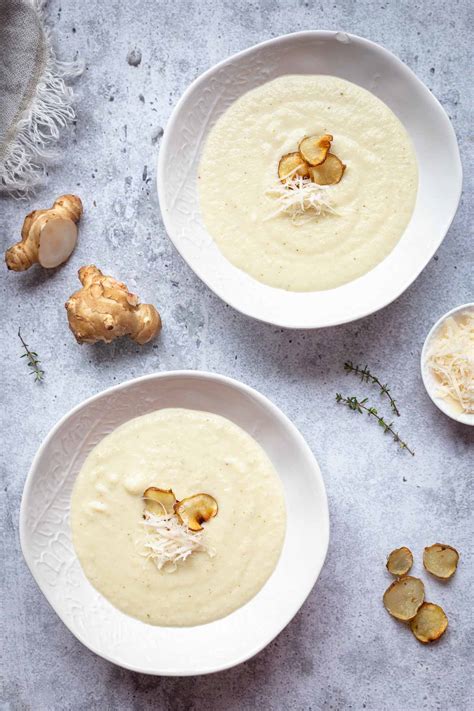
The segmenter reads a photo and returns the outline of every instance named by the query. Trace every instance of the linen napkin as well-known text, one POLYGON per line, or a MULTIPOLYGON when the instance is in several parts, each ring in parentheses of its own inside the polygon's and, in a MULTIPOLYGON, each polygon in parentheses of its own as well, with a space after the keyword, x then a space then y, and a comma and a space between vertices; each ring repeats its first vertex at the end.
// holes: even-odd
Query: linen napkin
POLYGON ((66 80, 82 73, 82 63, 77 61, 67 63, 57 60, 52 46, 49 31, 45 28, 43 16, 44 2, 36 0, 0 0, 0 193, 14 193, 20 195, 30 192, 45 176, 47 166, 57 155, 54 148, 62 129, 75 118, 72 90, 66 85, 66 80))

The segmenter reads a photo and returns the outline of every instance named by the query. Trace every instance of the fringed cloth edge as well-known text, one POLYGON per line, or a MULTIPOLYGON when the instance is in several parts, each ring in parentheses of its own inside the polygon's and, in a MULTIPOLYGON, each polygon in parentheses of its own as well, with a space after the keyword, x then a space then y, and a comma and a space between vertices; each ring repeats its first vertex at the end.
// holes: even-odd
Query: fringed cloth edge
POLYGON ((32 79, 33 95, 27 107, 22 109, 12 124, 11 131, 0 154, 0 193, 7 193, 19 197, 24 197, 43 181, 49 164, 59 157, 55 146, 60 136, 60 129, 64 128, 75 119, 72 88, 68 87, 65 80, 79 76, 83 71, 84 65, 83 61, 62 62, 57 59, 52 46, 51 35, 44 22, 44 0, 34 0, 33 5, 42 29, 41 60, 38 64, 37 76, 32 79))

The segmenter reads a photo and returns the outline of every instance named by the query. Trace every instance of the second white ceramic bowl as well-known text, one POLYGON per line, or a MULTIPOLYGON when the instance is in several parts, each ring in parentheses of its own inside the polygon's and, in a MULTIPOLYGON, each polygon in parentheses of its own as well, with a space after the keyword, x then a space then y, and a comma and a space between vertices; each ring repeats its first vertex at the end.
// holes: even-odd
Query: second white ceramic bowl
POLYGON ((109 389, 85 401, 65 416, 51 431, 39 449, 26 480, 20 512, 20 537, 24 557, 41 590, 58 615, 75 636, 94 652, 124 667, 149 674, 168 675, 197 675, 225 669, 248 659, 270 642, 295 615, 315 583, 325 559, 329 534, 329 516, 324 485, 317 462, 302 436, 283 413, 264 396, 239 382, 216 374, 187 371, 151 374, 109 389), (287 529, 281 557, 271 577, 252 600, 228 616, 208 624, 194 627, 154 627, 126 615, 114 607, 92 587, 82 570, 72 544, 69 522, 70 497, 75 479, 87 455, 102 438, 127 420, 164 407, 181 407, 208 411, 228 418, 244 429, 258 441, 272 461, 283 483, 287 513, 287 529))
POLYGON ((474 313, 474 301, 454 308, 445 314, 433 325, 426 338, 422 349, 421 358, 421 369, 422 379, 426 390, 433 403, 446 415, 452 419, 464 424, 474 426, 474 414, 470 414, 461 412, 456 408, 455 404, 448 399, 442 398, 436 395, 438 385, 437 381, 426 362, 428 350, 432 340, 447 318, 456 316, 468 310, 474 313))
POLYGON ((461 193, 462 171, 456 137, 445 111, 427 88, 406 65, 384 48, 370 41, 344 32, 313 31, 288 35, 265 42, 242 52, 218 64, 194 81, 178 102, 165 129, 158 162, 158 193, 165 227, 175 246, 197 275, 222 299, 241 312, 257 319, 285 327, 314 328, 335 325, 363 317, 385 306, 402 294, 424 268, 443 240, 455 214, 461 193), (369 273, 345 285, 326 291, 298 293, 281 290, 262 284, 234 266, 223 256, 206 230, 201 219, 197 188, 197 174, 200 157, 208 132, 227 107, 247 91, 285 74, 329 74, 344 78, 369 90, 387 104, 403 123, 413 142, 419 166, 419 191, 413 216, 402 238, 387 258, 369 273))

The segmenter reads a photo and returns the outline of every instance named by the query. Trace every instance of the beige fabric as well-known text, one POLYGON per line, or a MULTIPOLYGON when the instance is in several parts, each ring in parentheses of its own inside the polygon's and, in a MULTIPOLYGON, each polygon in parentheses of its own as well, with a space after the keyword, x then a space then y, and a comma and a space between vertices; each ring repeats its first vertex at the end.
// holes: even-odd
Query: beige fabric
POLYGON ((52 147, 59 137, 59 129, 67 125, 75 116, 72 106, 72 92, 63 79, 79 74, 83 70, 78 62, 67 64, 57 60, 52 49, 50 39, 42 18, 42 2, 30 0, 0 0, 0 192, 26 193, 43 179, 47 165, 55 156, 52 147))
POLYGON ((44 62, 44 54, 43 35, 38 16, 33 7, 23 0, 0 0, 0 161, 4 154, 6 141, 15 121, 31 100, 37 79, 41 72, 44 62))

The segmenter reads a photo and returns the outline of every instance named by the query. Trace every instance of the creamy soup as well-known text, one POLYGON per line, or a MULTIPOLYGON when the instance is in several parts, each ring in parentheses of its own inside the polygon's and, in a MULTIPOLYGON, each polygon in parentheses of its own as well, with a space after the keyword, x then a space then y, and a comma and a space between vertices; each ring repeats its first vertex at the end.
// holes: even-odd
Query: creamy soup
POLYGON ((356 279, 373 268, 391 252, 401 237, 411 217, 416 199, 418 178, 415 154, 406 130, 390 109, 370 92, 337 77, 319 75, 307 76, 282 76, 243 95, 217 121, 208 136, 199 168, 199 194, 204 223, 221 251, 233 264, 265 284, 293 291, 308 291, 330 289, 356 279), (296 151, 304 136, 329 133, 333 136, 331 150, 347 167, 339 184, 329 186, 324 191, 333 209, 298 224, 286 212, 272 217, 278 205, 272 191, 278 182, 277 167, 282 155, 296 151))
POLYGON ((147 623, 165 626, 183 626, 203 624, 227 615, 254 597, 274 570, 280 554, 285 534, 286 516, 282 487, 278 476, 265 452, 250 435, 228 420, 210 413, 181 409, 163 409, 127 422, 102 440, 88 456, 76 480, 71 502, 71 523, 74 546, 85 574, 95 588, 120 610, 147 623), (200 535, 208 550, 194 552, 175 566, 158 570, 154 560, 146 556, 147 527, 144 522, 144 491, 150 486, 173 490, 178 500, 203 492, 215 498, 218 506, 218 514, 205 523, 200 535))

